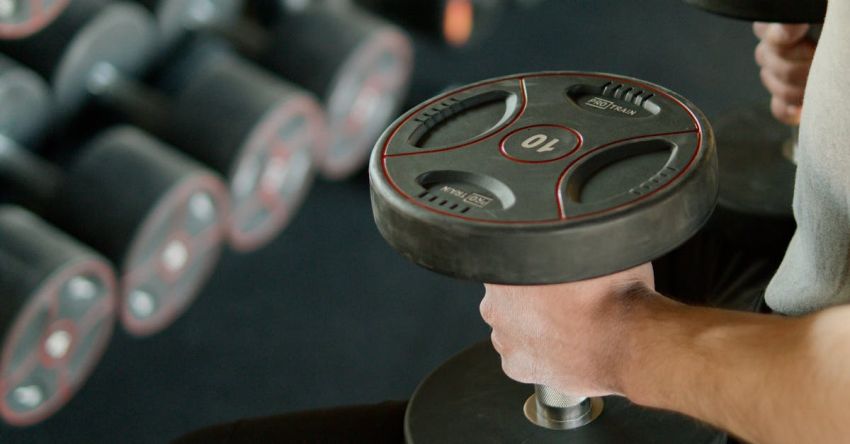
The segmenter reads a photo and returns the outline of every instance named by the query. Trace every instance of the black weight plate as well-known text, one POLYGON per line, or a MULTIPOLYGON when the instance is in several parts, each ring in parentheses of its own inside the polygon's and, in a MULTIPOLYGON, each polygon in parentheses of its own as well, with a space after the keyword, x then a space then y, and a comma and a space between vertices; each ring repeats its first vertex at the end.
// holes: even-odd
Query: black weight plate
POLYGON ((39 31, 51 23, 64 9, 70 2, 70 0, 0 0, 0 39, 16 39, 25 38, 39 31))
POLYGON ((298 210, 314 180, 314 159, 323 157, 326 142, 324 114, 319 103, 311 94, 245 61, 224 47, 218 47, 211 40, 205 40, 185 57, 183 63, 190 63, 191 67, 176 67, 182 78, 176 88, 173 122, 169 140, 226 177, 230 190, 232 211, 228 227, 231 244, 239 251, 253 250, 271 241, 287 224, 298 210))
POLYGON ((323 165, 324 174, 331 178, 343 178, 350 175, 362 166, 376 137, 395 114, 406 92, 412 65, 412 49, 408 36, 390 26, 377 31, 353 51, 340 68, 326 100, 330 139, 323 165))
POLYGON ((47 120, 50 101, 49 91, 44 81, 34 73, 0 54, 0 134, 19 143, 25 143, 34 137, 44 126, 47 120))
POLYGON ((0 357, 0 417, 9 424, 21 426, 40 422, 61 408, 84 382, 100 358, 111 336, 115 314, 115 279, 111 267, 105 260, 25 210, 10 206, 0 207, 0 289, 0 331, 2 335, 2 353, 0 357))
POLYGON ((526 418, 522 405, 533 392, 533 387, 510 380, 501 370, 500 357, 488 342, 482 342, 455 356, 432 373, 420 384, 409 401, 405 418, 405 436, 408 444, 526 443, 531 444, 561 443, 582 444, 639 444, 643 443, 664 444, 721 444, 726 442, 725 434, 688 418, 674 413, 640 407, 621 397, 606 397, 601 415, 591 423, 573 430, 552 430, 534 425, 526 418))
POLYGON ((142 132, 131 127, 118 127, 104 132, 90 142, 69 169, 63 192, 56 200, 57 219, 61 219, 63 228, 95 247, 116 263, 120 281, 120 299, 119 314, 124 327, 132 334, 142 336, 156 333, 172 323, 193 301, 218 260, 225 235, 225 224, 229 210, 226 188, 217 175, 142 132))
POLYGON ((390 126, 377 143, 370 164, 374 216, 382 235, 400 252, 426 268, 462 278, 494 283, 537 284, 578 280, 606 274, 647 262, 678 246, 696 232, 709 217, 717 197, 717 161, 711 129, 701 113, 685 99, 661 87, 631 78, 595 73, 553 72, 509 76, 477 83, 434 98, 406 113, 390 126))
POLYGON ((52 84, 60 116, 67 117, 82 105, 96 80, 93 76, 96 68, 102 64, 109 65, 122 74, 133 75, 142 71, 152 56, 156 43, 156 27, 151 15, 140 6, 122 2, 101 4, 96 0, 74 0, 69 12, 80 14, 78 20, 83 23, 70 35, 57 35, 56 38, 69 39, 52 75, 52 84))
POLYGON ((327 178, 340 179, 350 176, 362 167, 375 140, 395 115, 407 89, 413 61, 412 44, 406 33, 392 25, 357 8, 347 7, 334 8, 317 6, 306 8, 303 12, 283 15, 270 34, 270 43, 260 58, 270 68, 313 92, 325 102, 329 141, 325 155, 317 160, 319 169, 327 178))
POLYGON ((739 19, 754 21, 788 23, 823 23, 826 12, 827 0, 684 0, 689 4, 713 13, 739 19))
POLYGON ((753 106, 730 113, 716 120, 715 124, 719 157, 720 185, 719 205, 734 211, 755 215, 793 217, 792 204, 795 180, 796 166, 785 152, 787 145, 796 143, 791 128, 777 121, 771 114, 768 106, 753 106))

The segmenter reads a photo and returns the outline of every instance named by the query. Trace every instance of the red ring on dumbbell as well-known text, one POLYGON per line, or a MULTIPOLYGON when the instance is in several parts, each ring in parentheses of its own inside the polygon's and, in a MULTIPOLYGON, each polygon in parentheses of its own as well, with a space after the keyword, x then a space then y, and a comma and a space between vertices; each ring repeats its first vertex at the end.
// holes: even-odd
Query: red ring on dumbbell
POLYGON ((37 423, 47 418, 60 409, 82 385, 104 352, 113 329, 112 317, 115 309, 114 293, 116 286, 111 269, 102 260, 90 259, 72 264, 37 290, 26 307, 17 318, 2 345, 2 357, 0 361, 0 415, 8 423, 15 426, 24 426, 37 423), (70 346, 61 359, 48 360, 49 365, 44 365, 43 349, 45 334, 41 333, 35 347, 39 350, 29 350, 15 369, 9 369, 13 355, 32 322, 45 311, 58 315, 57 309, 62 288, 72 278, 78 276, 94 276, 102 287, 102 297, 87 310, 83 318, 94 317, 96 322, 79 322, 66 318, 47 321, 48 328, 67 321, 75 333, 70 346), (56 387, 36 409, 23 413, 12 408, 7 401, 10 391, 19 388, 19 384, 40 365, 45 369, 56 371, 56 387), (68 366, 78 350, 79 339, 87 336, 95 326, 102 326, 94 345, 87 350, 88 355, 78 371, 74 375, 69 372, 68 366))
POLYGON ((25 38, 39 31, 50 24, 69 4, 71 0, 56 0, 45 8, 44 5, 44 0, 28 0, 30 15, 23 22, 5 23, 0 20, 0 39, 4 39, 8 40, 25 38))
POLYGON ((159 200, 154 209, 142 224, 125 260, 126 265, 121 272, 120 318, 127 331, 134 335, 141 336, 152 334, 163 329, 174 321, 194 300, 201 285, 211 273, 220 253, 225 231, 224 223, 228 209, 228 196, 220 181, 213 176, 204 174, 193 176, 183 181, 159 200), (163 276, 160 271, 161 253, 173 239, 183 239, 187 262, 181 266, 179 273, 165 273, 165 280, 159 282, 169 287, 159 297, 159 302, 155 313, 143 319, 134 316, 130 304, 133 291, 143 288, 152 278, 163 276), (209 198, 215 219, 198 234, 187 233, 185 227, 191 198, 202 193, 209 198), (154 253, 140 261, 138 256, 163 228, 167 231, 164 243, 153 249, 154 253), (197 265, 202 260, 200 272, 194 275, 191 282, 180 282, 186 276, 185 272, 197 265), (178 295, 174 293, 179 287, 183 287, 178 295))

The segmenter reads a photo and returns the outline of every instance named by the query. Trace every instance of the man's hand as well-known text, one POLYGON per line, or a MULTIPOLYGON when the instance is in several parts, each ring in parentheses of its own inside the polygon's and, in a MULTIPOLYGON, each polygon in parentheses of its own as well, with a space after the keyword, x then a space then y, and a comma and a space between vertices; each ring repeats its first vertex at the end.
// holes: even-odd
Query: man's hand
POLYGON ((651 306, 675 304, 653 291, 654 285, 652 265, 648 263, 638 267, 604 277, 564 284, 541 286, 508 286, 485 284, 486 293, 480 307, 483 318, 493 329, 491 337, 495 349, 501 355, 503 371, 511 378, 524 383, 545 384, 563 392, 591 396, 623 393, 622 377, 627 371, 629 353, 633 352, 630 341, 634 338, 635 318, 647 314, 651 306))
POLYGON ((806 36, 810 26, 806 24, 778 24, 754 23, 754 32, 761 41, 756 48, 755 53, 756 63, 762 68, 760 74, 763 84, 772 95, 771 111, 778 120, 790 125, 799 125, 804 92, 815 51, 816 44, 806 36))

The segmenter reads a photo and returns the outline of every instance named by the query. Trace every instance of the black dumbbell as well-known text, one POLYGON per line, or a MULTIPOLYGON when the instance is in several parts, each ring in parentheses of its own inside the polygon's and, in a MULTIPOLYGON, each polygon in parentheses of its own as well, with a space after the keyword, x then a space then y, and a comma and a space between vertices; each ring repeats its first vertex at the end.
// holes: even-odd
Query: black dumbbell
POLYGON ((162 46, 167 47, 176 42, 186 33, 194 30, 230 26, 236 23, 242 11, 243 5, 243 0, 135 0, 144 5, 154 13, 159 26, 159 39, 162 46))
POLYGON ((165 96, 120 78, 113 79, 102 93, 102 101, 136 117, 131 120, 142 123, 171 143, 208 165, 227 179, 231 197, 231 215, 228 225, 230 243, 239 251, 249 251, 268 243, 287 225, 304 200, 313 181, 315 160, 324 157, 326 143, 324 112, 310 93, 244 61, 220 39, 199 33, 184 41, 177 58, 160 73, 158 83, 165 96), (158 101, 142 107, 133 104, 144 98, 161 97, 158 101))
POLYGON ((0 0, 0 39, 13 39, 24 38, 40 31, 59 15, 65 7, 69 4, 70 0, 0 0))
MULTIPOLYGON (((431 99, 404 114, 386 130, 374 149, 369 168, 374 216, 380 232, 395 249, 424 268, 464 279, 518 285, 535 285, 574 281, 608 274, 646 263, 675 248, 697 232, 713 211, 717 196, 717 160, 711 128, 699 110, 684 98, 664 88, 635 79, 606 74, 571 72, 551 72, 504 77, 473 84, 431 99)), ((522 442, 547 443, 643 443, 656 442, 725 443, 725 434, 675 414, 639 407, 620 397, 591 398, 562 394, 539 384, 530 398, 528 387, 510 380, 501 371, 498 356, 487 342, 461 353, 427 377, 411 398, 405 420, 406 438, 411 443, 522 442)))
POLYGON ((224 223, 227 212, 227 192, 216 175, 138 130, 128 127, 109 129, 84 146, 65 172, 39 159, 9 139, 0 136, 0 181, 11 187, 20 202, 36 210, 51 222, 97 250, 115 264, 119 275, 119 311, 124 327, 133 335, 147 335, 160 331, 176 319, 191 303, 217 261, 224 236, 224 223))
POLYGON ((334 179, 345 178, 358 171, 366 160, 369 150, 380 132, 393 117, 406 91, 412 65, 412 43, 404 32, 385 21, 347 2, 310 2, 296 12, 285 11, 283 0, 270 0, 280 11, 269 31, 246 25, 230 31, 224 30, 242 49, 267 67, 318 95, 324 103, 328 122, 329 142, 327 152, 319 167, 326 177, 334 179))
POLYGON ((50 103, 49 91, 44 81, 31 71, 23 68, 11 60, 0 54, 0 105, 0 133, 15 140, 26 142, 30 142, 38 138, 48 119, 50 103))
POLYGON ((20 207, 0 204, 0 294, 3 300, 0 315, 0 337, 2 341, 0 360, 0 415, 6 423, 17 426, 32 425, 45 419, 63 407, 82 385, 99 360, 111 337, 115 315, 115 280, 111 266, 106 260, 20 207))
POLYGON ((125 67, 143 65, 149 48, 140 42, 153 42, 156 28, 149 14, 135 4, 113 3, 105 6, 98 0, 76 0, 67 11, 77 17, 72 26, 50 27, 38 35, 45 41, 62 40, 61 48, 46 54, 34 52, 31 45, 15 48, 15 54, 54 80, 54 88, 61 89, 57 79, 70 77, 74 82, 65 86, 66 96, 57 94, 60 110, 79 109, 88 97, 205 163, 226 178, 233 197, 233 217, 229 218, 229 236, 234 247, 243 251, 259 247, 269 241, 283 228, 302 202, 313 180, 313 156, 321 157, 325 144, 323 115, 320 106, 311 95, 247 63, 221 44, 193 35, 178 46, 173 57, 163 62, 162 89, 153 89, 125 74, 125 67), (61 77, 62 70, 52 71, 57 66, 74 66, 75 74, 61 77), (123 27, 137 31, 111 42, 113 34, 122 32, 123 27), (124 53, 135 51, 141 56, 130 64, 124 53))
MULTIPOLYGON (((720 163, 720 206, 733 211, 759 217, 790 219, 792 215, 792 201, 796 171, 795 154, 799 127, 788 127, 777 121, 766 104, 757 104, 732 111, 715 121, 720 163)), ((826 0, 803 1, 717 0, 684 0, 689 4, 716 14, 752 21, 791 23, 822 23, 826 13, 826 0)), ((808 37, 817 42, 821 26, 813 26, 808 37)))
POLYGON ((156 28, 150 14, 141 6, 124 2, 107 2, 103 0, 73 0, 51 24, 36 34, 24 39, 0 41, 0 51, 23 63, 48 80, 53 92, 56 117, 59 121, 66 121, 77 112, 88 99, 93 80, 92 71, 99 62, 104 61, 122 73, 138 75, 145 71, 153 58, 157 42, 156 28))
POLYGON ((360 5, 397 23, 402 27, 416 30, 430 37, 444 42, 454 47, 461 47, 481 41, 493 31, 498 20, 506 10, 505 0, 441 0, 426 2, 414 2, 403 0, 354 0, 360 5))

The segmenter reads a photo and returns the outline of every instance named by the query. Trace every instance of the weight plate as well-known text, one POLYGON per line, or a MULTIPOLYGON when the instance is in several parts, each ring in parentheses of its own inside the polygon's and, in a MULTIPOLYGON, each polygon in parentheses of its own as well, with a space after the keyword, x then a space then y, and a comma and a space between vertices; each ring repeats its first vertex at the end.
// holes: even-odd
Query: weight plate
POLYGON ((0 237, 4 238, 0 250, 0 265, 4 271, 0 277, 0 289, 4 297, 2 322, 3 340, 0 358, 0 415, 7 423, 18 426, 30 425, 42 421, 60 409, 84 382, 100 358, 112 334, 115 311, 115 283, 111 267, 103 259, 20 208, 4 207, 0 209, 0 237))
POLYGON ((43 128, 48 116, 49 98, 49 92, 46 84, 39 76, 0 54, 0 134, 19 143, 25 143, 34 138, 39 131, 43 128))
POLYGON ((148 335, 162 330, 177 318, 192 302, 218 260, 225 233, 225 223, 229 209, 226 188, 217 175, 142 132, 131 127, 120 127, 103 132, 84 148, 79 158, 69 169, 62 193, 55 206, 63 221, 62 227, 97 248, 116 263, 120 282, 119 316, 126 330, 135 335, 148 335))
POLYGON ((223 235, 222 222, 225 216, 222 203, 226 198, 218 180, 211 176, 199 176, 188 178, 162 197, 142 223, 132 247, 127 255, 121 276, 123 301, 120 313, 121 319, 127 330, 136 335, 147 335, 160 331, 173 322, 192 302, 217 262, 223 235))
POLYGON ((50 24, 65 8, 71 0, 0 0, 0 39, 16 39, 25 38, 39 31, 50 24))
POLYGON ((716 120, 715 124, 719 157, 720 187, 719 204, 733 211, 755 215, 789 217, 793 217, 792 204, 796 171, 796 166, 791 159, 789 147, 794 146, 796 142, 792 129, 776 120, 770 113, 769 107, 762 105, 736 110, 716 120))
POLYGON ((473 442, 490 443, 518 443, 541 444, 549 443, 594 444, 649 444, 722 444, 726 442, 725 434, 693 420, 674 413, 640 407, 623 398, 613 396, 604 398, 604 407, 599 417, 589 424, 570 430, 552 430, 534 425, 526 418, 522 406, 533 392, 533 387, 510 380, 501 370, 500 357, 488 342, 482 342, 458 354, 429 375, 418 387, 409 401, 405 417, 405 436, 408 444, 464 444, 473 442))
POLYGON ((373 210, 379 230, 393 247, 423 267, 454 276, 491 283, 540 284, 579 280, 607 274, 653 260, 689 239, 709 217, 717 198, 717 160, 711 128, 699 110, 682 97, 659 86, 634 79, 606 74, 570 72, 551 72, 509 76, 481 82, 438 96, 404 114, 384 132, 374 149, 370 164, 373 210))
POLYGON ((360 44, 340 67, 327 96, 327 111, 330 139, 326 156, 321 167, 327 177, 337 179, 347 177, 359 169, 367 157, 372 144, 395 114, 406 92, 412 67, 412 46, 406 35, 392 27, 385 27, 360 44))
POLYGON ((228 225, 230 242, 237 250, 246 251, 260 247, 270 241, 284 228, 300 206, 313 182, 314 175, 314 158, 322 159, 326 142, 324 113, 313 95, 272 75, 237 56, 226 45, 220 46, 210 39, 203 39, 198 45, 186 52, 170 77, 179 76, 178 85, 171 85, 176 92, 173 143, 225 176, 230 190, 232 210, 228 225))
POLYGON ((268 242, 286 226, 305 198, 313 180, 313 155, 323 148, 323 117, 321 109, 312 98, 305 96, 282 102, 278 108, 273 110, 259 123, 242 148, 239 160, 230 176, 230 188, 233 211, 230 220, 230 242, 237 250, 246 251, 252 250, 268 242))
POLYGON ((97 12, 89 16, 86 24, 71 36, 62 36, 71 39, 65 48, 53 74, 52 81, 56 103, 60 116, 67 117, 80 107, 89 94, 89 89, 95 87, 93 76, 96 68, 101 65, 110 65, 119 72, 126 75, 134 75, 143 70, 151 57, 157 41, 155 21, 141 6, 122 2, 110 3, 98 8, 91 7, 97 12))
POLYGON ((259 50, 258 58, 271 69, 316 94, 324 103, 326 109, 329 139, 327 153, 319 162, 319 170, 330 179, 343 179, 361 168, 375 139, 393 116, 406 91, 412 64, 412 43, 404 32, 367 12, 347 4, 334 6, 312 5, 297 13, 283 14, 271 30, 265 49, 259 50))
POLYGON ((691 5, 713 13, 743 20, 769 22, 792 23, 823 23, 825 17, 827 1, 823 0, 684 0, 691 5))

